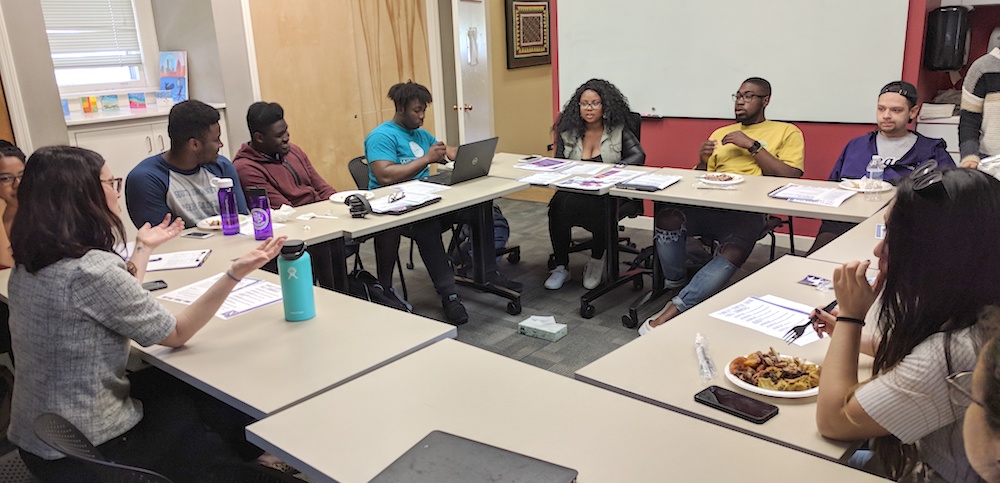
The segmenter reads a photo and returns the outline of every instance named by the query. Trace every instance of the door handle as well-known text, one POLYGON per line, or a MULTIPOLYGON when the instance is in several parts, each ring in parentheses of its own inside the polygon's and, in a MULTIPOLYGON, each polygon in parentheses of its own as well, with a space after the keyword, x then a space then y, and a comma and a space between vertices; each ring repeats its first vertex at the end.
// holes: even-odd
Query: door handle
POLYGON ((162 134, 158 134, 157 136, 159 141, 161 151, 165 151, 165 143, 162 134))
POLYGON ((152 139, 151 136, 146 136, 147 145, 148 149, 148 153, 152 153, 153 149, 152 139))
POLYGON ((469 111, 473 110, 473 106, 470 104, 465 104, 463 108, 464 110, 469 111))

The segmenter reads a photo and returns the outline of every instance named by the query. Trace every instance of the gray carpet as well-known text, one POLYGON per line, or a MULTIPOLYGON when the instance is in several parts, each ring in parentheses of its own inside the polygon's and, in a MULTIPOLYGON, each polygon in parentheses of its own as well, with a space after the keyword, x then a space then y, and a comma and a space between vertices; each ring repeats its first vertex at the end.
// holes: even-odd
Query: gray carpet
MULTIPOLYGON (((503 260, 500 266, 505 275, 524 284, 521 315, 511 316, 506 311, 506 299, 460 286, 459 293, 470 315, 470 321, 458 328, 458 340, 569 377, 580 368, 636 338, 638 332, 623 326, 621 321, 632 301, 641 295, 641 291, 634 291, 631 284, 624 285, 594 301, 597 315, 588 320, 579 315, 580 298, 586 291, 582 285, 582 269, 590 255, 588 251, 571 254, 570 266, 573 278, 562 289, 554 291, 545 289, 542 284, 548 276, 547 261, 551 250, 547 227, 547 204, 532 202, 502 199, 497 202, 510 223, 512 233, 508 246, 517 245, 521 246, 521 261, 515 265, 503 260), (568 334, 556 343, 517 334, 517 323, 532 315, 549 315, 568 326, 568 334)), ((414 270, 404 268, 409 297, 415 313, 438 320, 445 320, 439 300, 415 249, 414 270)), ((759 245, 732 281, 738 280, 768 263, 769 246, 759 245)), ((622 234, 630 237, 639 247, 648 246, 653 241, 649 230, 627 229, 622 234)), ((375 269, 371 243, 365 243, 362 249, 362 256, 369 270, 375 269)), ((643 319, 658 311, 666 300, 664 296, 659 303, 639 314, 643 319)), ((404 238, 399 255, 407 261, 409 244, 404 238)), ((574 234, 575 239, 587 239, 589 234, 579 228, 574 234)), ((632 256, 623 253, 621 259, 625 262, 631 261, 632 256)), ((651 279, 645 277, 645 288, 651 286, 651 279)), ((788 252, 779 247, 777 257, 788 252)))

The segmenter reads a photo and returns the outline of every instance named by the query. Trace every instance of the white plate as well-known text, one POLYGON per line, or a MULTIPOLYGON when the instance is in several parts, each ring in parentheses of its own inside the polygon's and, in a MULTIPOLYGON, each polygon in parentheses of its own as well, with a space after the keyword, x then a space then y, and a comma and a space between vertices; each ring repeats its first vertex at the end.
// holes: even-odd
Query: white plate
POLYGON ((818 395, 819 390, 818 386, 809 390, 801 391, 781 391, 762 388, 746 383, 730 372, 730 362, 726 364, 725 373, 727 379, 738 387, 748 391, 767 396, 779 398, 786 398, 791 399, 812 397, 818 395))
POLYGON ((348 196, 355 195, 365 196, 364 197, 369 200, 374 199, 375 196, 373 192, 366 190, 351 190, 334 193, 330 198, 330 201, 337 203, 343 203, 348 196))
POLYGON ((862 179, 858 180, 845 179, 840 182, 838 186, 843 189, 859 192, 882 192, 892 190, 892 185, 884 181, 880 181, 880 185, 879 188, 873 189, 867 189, 862 187, 867 181, 862 179))
MULTIPOLYGON (((222 230, 221 221, 221 217, 217 215, 216 216, 212 216, 202 220, 197 223, 197 227, 204 230, 222 230), (213 225, 213 222, 218 223, 213 225)), ((239 223, 242 224, 249 221, 250 219, 249 215, 239 214, 239 223)))
POLYGON ((718 181, 707 178, 712 175, 702 175, 698 177, 699 181, 706 184, 713 185, 719 185, 721 186, 738 184, 744 182, 744 177, 738 174, 724 173, 718 173, 732 177, 732 179, 725 181, 718 181))

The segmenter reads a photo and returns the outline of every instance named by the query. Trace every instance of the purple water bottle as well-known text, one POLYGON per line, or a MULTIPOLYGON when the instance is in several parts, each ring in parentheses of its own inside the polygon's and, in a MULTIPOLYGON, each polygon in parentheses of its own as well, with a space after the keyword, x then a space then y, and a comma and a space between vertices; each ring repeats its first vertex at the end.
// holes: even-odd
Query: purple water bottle
POLYGON ((240 230, 239 223, 239 216, 235 194, 233 190, 234 183, 232 179, 228 178, 212 178, 211 185, 218 189, 219 209, 223 235, 234 235, 238 234, 240 230))
POLYGON ((249 187, 247 190, 249 197, 248 201, 256 240, 265 240, 273 236, 270 206, 269 199, 265 188, 259 187, 249 187))

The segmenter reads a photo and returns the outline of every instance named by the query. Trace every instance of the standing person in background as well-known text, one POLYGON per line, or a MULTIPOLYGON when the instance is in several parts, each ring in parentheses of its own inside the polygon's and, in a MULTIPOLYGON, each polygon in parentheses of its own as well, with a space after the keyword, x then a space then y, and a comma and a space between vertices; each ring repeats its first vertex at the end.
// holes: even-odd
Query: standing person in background
MULTIPOLYGON (((17 445, 28 469, 43 481, 95 481, 85 463, 61 455, 36 437, 31 424, 42 413, 57 413, 74 425, 111 461, 151 469, 178 481, 213 481, 219 461, 239 462, 241 445, 247 445, 242 432, 246 417, 230 407, 216 419, 205 420, 185 387, 154 368, 127 374, 126 367, 131 340, 143 345, 182 346, 211 319, 239 281, 279 253, 285 237, 270 239, 232 263, 231 268, 199 298, 174 316, 140 285, 151 250, 182 232, 183 220, 166 217, 154 227, 146 223, 138 229, 136 249, 128 264, 113 249, 124 235, 119 206, 121 184, 97 153, 72 146, 43 147, 30 156, 19 192, 21 203, 11 232, 16 264, 9 281, 13 341, 18 360, 8 440, 17 445), (243 421, 233 427, 220 427, 231 421, 243 421)), ((251 448, 251 459, 262 451, 251 448)))
MULTIPOLYGON (((643 165, 646 156, 636 136, 627 124, 631 112, 627 99, 611 82, 600 79, 591 79, 579 87, 565 105, 553 129, 556 134, 555 156, 566 159, 592 161, 614 164, 643 165)), ((601 197, 558 190, 549 202, 549 232, 555 267, 544 284, 546 289, 557 290, 572 277, 568 269, 572 227, 580 226, 593 233, 591 256, 584 268, 583 284, 586 289, 595 289, 604 278, 603 258, 609 235, 607 231, 608 221, 602 215, 604 207, 601 197)), ((642 205, 629 202, 619 202, 619 218, 637 213, 642 205)))
POLYGON ((223 146, 221 139, 220 115, 217 110, 197 100, 189 100, 177 104, 171 108, 168 119, 169 150, 143 160, 128 174, 125 189, 125 194, 129 215, 137 228, 145 223, 158 224, 168 215, 183 219, 188 227, 194 226, 203 219, 220 214, 216 188, 209 183, 214 176, 233 179, 238 211, 244 214, 249 213, 238 175, 231 162, 218 152, 223 146))
POLYGON ((959 129, 960 167, 977 168, 981 159, 985 157, 1000 154, 1000 46, 984 55, 972 63, 963 82, 959 129))
MULTIPOLYGON (((867 176, 867 168, 874 156, 880 156, 884 170, 883 179, 892 184, 909 175, 915 168, 928 161, 935 160, 939 168, 944 169, 955 167, 954 161, 946 149, 946 143, 941 139, 927 137, 906 127, 917 118, 920 109, 916 87, 904 81, 896 81, 883 86, 877 99, 876 120, 878 128, 874 131, 851 140, 845 147, 830 174, 827 180, 837 182, 843 179, 859 179, 867 176)), ((855 223, 823 220, 807 256, 856 225, 855 223)))

